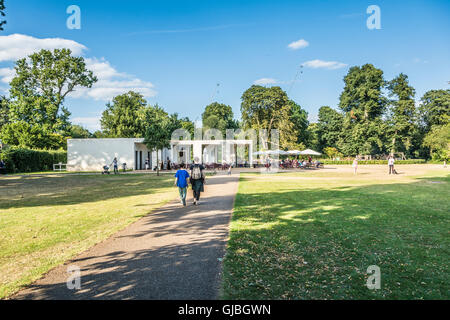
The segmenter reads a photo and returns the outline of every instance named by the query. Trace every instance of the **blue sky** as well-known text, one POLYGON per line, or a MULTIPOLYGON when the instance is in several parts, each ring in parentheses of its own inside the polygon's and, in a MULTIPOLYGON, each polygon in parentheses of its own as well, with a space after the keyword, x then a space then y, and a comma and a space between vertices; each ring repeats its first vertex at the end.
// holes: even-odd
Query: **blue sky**
POLYGON ((450 32, 450 1, 256 1, 176 1, 36 0, 5 0, 8 23, 0 34, 0 90, 7 90, 14 59, 34 48, 69 46, 86 58, 101 80, 92 90, 79 90, 66 101, 74 122, 82 124, 92 130, 98 128, 98 118, 112 95, 132 89, 142 92, 151 104, 158 103, 171 113, 176 112, 193 120, 199 119, 204 108, 213 99, 232 106, 237 119, 240 115, 240 96, 256 81, 270 85, 279 85, 288 92, 290 97, 308 111, 311 120, 315 120, 319 106, 326 105, 336 107, 343 87, 343 77, 351 66, 371 63, 385 71, 385 79, 391 79, 400 72, 406 73, 417 91, 416 100, 427 90, 449 88, 450 74, 450 32), (368 5, 378 5, 381 10, 381 30, 369 30, 366 25, 368 5), (81 10, 81 30, 68 30, 66 7, 77 4, 81 10), (302 74, 293 82, 302 63, 302 74), (298 41, 298 46, 289 45, 298 41))

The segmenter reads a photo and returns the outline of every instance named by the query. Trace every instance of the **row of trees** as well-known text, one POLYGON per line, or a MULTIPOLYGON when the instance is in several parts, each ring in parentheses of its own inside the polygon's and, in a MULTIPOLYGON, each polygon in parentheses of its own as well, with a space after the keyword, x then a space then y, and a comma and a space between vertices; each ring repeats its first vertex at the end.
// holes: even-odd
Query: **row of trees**
MULTIPOLYGON (((415 90, 409 83, 407 75, 401 74, 387 82, 383 77, 383 71, 369 64, 358 67, 352 67, 344 78, 345 86, 337 110, 327 106, 320 108, 317 122, 309 124, 307 112, 295 102, 279 87, 252 86, 243 93, 241 99, 241 121, 236 121, 231 106, 214 102, 207 106, 202 115, 203 129, 217 128, 225 135, 226 129, 256 129, 279 130, 280 143, 274 148, 291 149, 301 149, 308 147, 324 152, 331 157, 339 156, 370 155, 402 152, 408 157, 428 158, 432 154, 436 159, 448 157, 450 101, 450 90, 431 90, 423 96, 418 107, 415 102, 415 90)), ((98 79, 87 69, 83 58, 72 56, 69 49, 57 49, 53 51, 43 50, 15 63, 16 76, 11 80, 9 97, 0 97, 0 138, 7 144, 30 148, 49 149, 65 148, 67 138, 108 137, 144 137, 153 150, 166 147, 172 131, 178 128, 186 128, 193 136, 195 124, 187 118, 181 118, 176 114, 168 114, 159 105, 150 106, 142 95, 132 91, 116 96, 106 106, 101 118, 101 130, 93 133, 69 122, 70 113, 64 103, 68 94, 80 87, 90 88, 98 79)))
POLYGON ((411 158, 428 158, 431 154, 437 159, 447 158, 450 131, 448 130, 450 113, 450 90, 432 90, 425 93, 417 107, 414 99, 415 90, 409 83, 408 78, 405 74, 401 74, 389 81, 383 80, 383 72, 369 63, 361 67, 352 67, 344 78, 345 86, 340 98, 338 111, 327 106, 319 108, 318 122, 310 125, 310 145, 320 150, 327 148, 328 154, 359 155, 373 155, 377 154, 402 153, 411 158))

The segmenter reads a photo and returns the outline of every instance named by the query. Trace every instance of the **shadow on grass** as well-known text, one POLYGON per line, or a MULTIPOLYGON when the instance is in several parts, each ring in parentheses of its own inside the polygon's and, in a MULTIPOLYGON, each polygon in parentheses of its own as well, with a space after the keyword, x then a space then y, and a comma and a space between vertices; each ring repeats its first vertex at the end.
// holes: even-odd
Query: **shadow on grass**
POLYGON ((147 174, 128 174, 126 175, 110 175, 106 176, 96 175, 73 175, 49 177, 41 177, 31 176, 0 180, 0 209, 19 208, 60 205, 71 205, 89 202, 93 202, 132 196, 158 193, 167 188, 173 186, 174 176, 168 174, 159 176, 147 174))
MULTIPOLYGON (((141 220, 138 228, 118 233, 108 245, 109 252, 94 249, 51 271, 45 278, 52 279, 51 283, 38 281, 11 299, 212 299, 217 298, 220 282, 221 260, 225 252, 231 205, 234 197, 230 196, 209 197, 198 206, 181 207, 176 204, 158 209, 141 220), (68 265, 80 266, 81 272, 81 290, 68 290, 66 282, 67 276, 66 269, 68 265), (148 246, 147 250, 141 250, 142 246, 148 246), (212 209, 214 214, 208 214, 212 209)), ((225 177, 209 182, 224 184, 231 180, 225 177)))
POLYGON ((224 265, 224 298, 239 299, 449 299, 450 279, 447 268, 450 256, 448 232, 450 207, 448 200, 448 177, 426 177, 411 183, 406 183, 358 186, 345 186, 336 188, 294 189, 298 184, 283 183, 272 193, 273 186, 262 192, 252 192, 251 184, 256 183, 241 179, 241 192, 237 196, 228 250, 224 265), (367 268, 372 265, 377 265, 381 268, 382 290, 370 290, 366 288, 367 268), (433 185, 431 181, 442 181, 433 185))

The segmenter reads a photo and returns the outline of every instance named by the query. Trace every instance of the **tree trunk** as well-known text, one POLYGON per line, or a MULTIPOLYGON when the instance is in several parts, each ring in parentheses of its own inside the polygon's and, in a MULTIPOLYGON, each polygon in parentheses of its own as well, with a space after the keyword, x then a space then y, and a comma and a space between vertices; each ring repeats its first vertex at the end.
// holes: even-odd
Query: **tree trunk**
POLYGON ((395 131, 394 136, 392 140, 392 145, 391 154, 394 155, 395 153, 395 145, 396 141, 397 131, 395 131))

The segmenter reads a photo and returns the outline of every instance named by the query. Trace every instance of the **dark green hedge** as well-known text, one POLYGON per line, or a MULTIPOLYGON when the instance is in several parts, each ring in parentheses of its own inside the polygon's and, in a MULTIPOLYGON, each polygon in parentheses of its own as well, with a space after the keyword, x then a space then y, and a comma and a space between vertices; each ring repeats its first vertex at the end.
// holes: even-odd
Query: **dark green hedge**
POLYGON ((59 151, 43 150, 36 150, 12 147, 7 149, 2 150, 0 158, 6 163, 6 170, 8 173, 29 172, 48 171, 53 170, 53 164, 60 163, 67 163, 67 152, 63 150, 59 151))
MULTIPOLYGON (((395 163, 396 165, 405 164, 425 164, 427 160, 421 159, 411 159, 407 160, 396 160, 395 163)), ((376 164, 380 165, 382 164, 387 165, 389 161, 385 160, 360 160, 357 164, 363 165, 376 164)), ((330 160, 326 159, 320 161, 324 163, 325 164, 340 164, 345 165, 352 164, 354 160, 330 160)))

